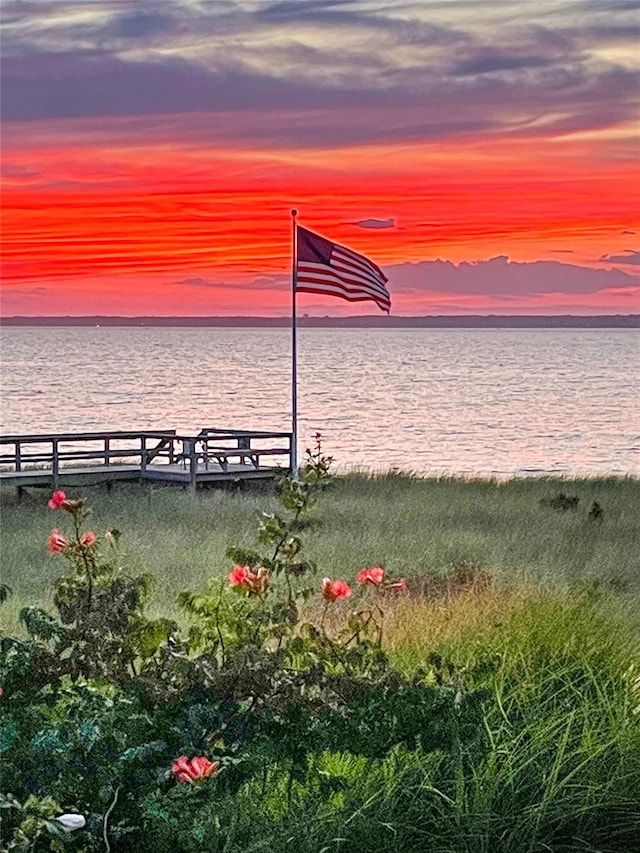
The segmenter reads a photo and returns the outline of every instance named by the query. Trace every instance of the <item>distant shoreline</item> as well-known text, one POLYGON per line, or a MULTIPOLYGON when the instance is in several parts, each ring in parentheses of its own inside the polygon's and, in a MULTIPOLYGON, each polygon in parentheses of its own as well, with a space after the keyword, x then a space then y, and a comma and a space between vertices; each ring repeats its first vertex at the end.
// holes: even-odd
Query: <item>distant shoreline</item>
MULTIPOLYGON (((640 328, 640 314, 616 315, 583 316, 573 315, 478 315, 402 316, 298 317, 298 327, 306 328, 507 328, 640 328)), ((290 326, 290 317, 222 317, 218 316, 200 317, 169 317, 147 316, 129 317, 96 315, 92 316, 41 316, 33 317, 13 316, 0 319, 0 326, 64 326, 79 327, 83 326, 128 327, 234 327, 285 328, 290 326)))

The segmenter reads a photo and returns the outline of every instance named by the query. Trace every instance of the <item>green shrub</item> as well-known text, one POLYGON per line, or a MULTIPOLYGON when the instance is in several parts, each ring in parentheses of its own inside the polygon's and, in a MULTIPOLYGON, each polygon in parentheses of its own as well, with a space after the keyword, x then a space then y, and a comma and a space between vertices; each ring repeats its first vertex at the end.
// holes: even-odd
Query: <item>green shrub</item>
POLYGON ((2 830, 10 849, 34 850, 65 838, 76 849, 160 850, 178 822, 182 831, 172 849, 214 849, 216 833, 222 850, 247 835, 246 812, 237 807, 233 820, 221 822, 220 815, 260 786, 264 803, 265 842, 274 843, 301 803, 306 807, 334 785, 330 772, 319 769, 330 753, 361 759, 365 778, 387 767, 390 755, 448 755, 464 777, 482 740, 480 693, 469 691, 458 678, 441 679, 438 685, 393 669, 382 644, 385 609, 405 587, 404 580, 388 578, 380 565, 361 570, 357 579, 367 592, 341 620, 326 615, 353 594, 346 580, 328 578, 313 583, 314 563, 302 557, 303 533, 315 526, 311 513, 317 494, 328 484, 330 459, 322 456, 319 439, 299 477, 281 481, 281 513, 264 514, 257 542, 263 550, 233 548, 228 555, 237 562, 225 583, 216 583, 203 593, 185 593, 179 600, 194 621, 184 638, 172 620, 147 618, 144 607, 150 578, 126 571, 119 555, 117 530, 102 539, 82 527, 90 512, 83 503, 56 491, 48 505, 70 514, 72 536, 55 529, 49 537, 49 550, 67 559, 68 571, 55 582, 55 616, 40 608, 26 608, 20 613, 28 638, 1 636, 1 675, 4 692, 0 736, 4 769, 12 785, 2 830), (86 827, 67 837, 51 819, 52 805, 84 815, 86 827), (309 601, 320 593, 324 603, 320 623, 305 620, 309 601), (267 783, 283 794, 287 808, 277 808, 267 783), (36 811, 25 820, 24 809, 36 811))

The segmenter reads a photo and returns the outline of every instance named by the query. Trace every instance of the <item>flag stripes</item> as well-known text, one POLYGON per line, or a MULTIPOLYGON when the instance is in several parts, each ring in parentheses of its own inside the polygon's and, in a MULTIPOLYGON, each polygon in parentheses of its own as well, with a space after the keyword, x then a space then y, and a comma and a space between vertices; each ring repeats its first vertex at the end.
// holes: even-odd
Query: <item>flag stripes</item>
POLYGON ((297 246, 296 291, 338 296, 348 301, 356 301, 373 300, 384 311, 389 312, 391 304, 390 296, 386 286, 387 279, 379 268, 366 257, 303 228, 297 227, 297 246))

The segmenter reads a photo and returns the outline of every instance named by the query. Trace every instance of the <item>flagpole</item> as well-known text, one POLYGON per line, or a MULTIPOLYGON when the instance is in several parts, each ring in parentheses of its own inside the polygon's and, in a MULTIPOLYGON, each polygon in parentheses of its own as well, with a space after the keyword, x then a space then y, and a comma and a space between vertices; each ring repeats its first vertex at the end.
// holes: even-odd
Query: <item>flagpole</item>
POLYGON ((291 393, 292 403, 292 429, 291 452, 291 474, 296 475, 298 467, 297 426, 298 417, 297 408, 297 338, 296 315, 296 289, 297 267, 297 232, 296 217, 299 212, 295 209, 291 209, 292 223, 292 327, 292 389, 291 393))

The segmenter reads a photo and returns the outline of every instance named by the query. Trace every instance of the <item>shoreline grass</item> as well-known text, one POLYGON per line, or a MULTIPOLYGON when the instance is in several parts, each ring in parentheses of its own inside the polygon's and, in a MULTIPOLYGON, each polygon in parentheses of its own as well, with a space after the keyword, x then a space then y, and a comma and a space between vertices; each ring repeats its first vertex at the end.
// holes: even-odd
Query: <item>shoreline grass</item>
MULTIPOLYGON (((320 575, 351 577, 363 565, 383 564, 392 575, 418 575, 425 572, 446 572, 459 563, 479 564, 499 580, 569 589, 597 583, 629 595, 640 587, 640 480, 629 478, 581 479, 535 479, 501 481, 418 478, 400 474, 374 475, 354 474, 336 478, 334 486, 320 497, 316 512, 322 524, 318 531, 307 534, 305 552, 318 563, 320 575), (544 503, 561 493, 579 498, 577 508, 560 511, 544 503), (594 500, 602 507, 602 517, 593 521, 588 515, 594 500)), ((152 572, 156 579, 149 606, 152 612, 176 615, 175 600, 180 590, 202 588, 210 576, 220 576, 231 567, 225 552, 230 545, 252 545, 261 512, 276 508, 274 489, 201 491, 195 494, 170 488, 148 490, 123 486, 110 492, 96 486, 72 494, 87 498, 93 509, 88 524, 98 535, 113 527, 124 531, 122 546, 132 570, 152 572)), ((15 593, 2 615, 6 627, 13 624, 18 610, 25 604, 50 604, 50 584, 60 571, 60 560, 46 552, 46 539, 51 529, 63 522, 46 507, 48 492, 32 490, 19 503, 12 489, 0 491, 2 579, 15 593)))
MULTIPOLYGON (((318 500, 317 513, 323 524, 317 532, 307 532, 305 553, 319 563, 319 574, 352 579, 359 567, 382 563, 392 576, 407 575, 409 595, 387 598, 384 643, 392 666, 428 684, 444 680, 482 695, 482 727, 474 746, 459 755, 399 746, 381 759, 327 751, 311 759, 307 781, 293 781, 285 767, 271 766, 261 780, 250 780, 232 795, 223 793, 188 803, 179 787, 160 800, 142 800, 144 832, 154 852, 216 850, 228 853, 298 850, 302 853, 396 853, 430 851, 442 853, 630 853, 640 835, 640 637, 638 541, 640 524, 640 482, 632 479, 491 481, 425 480, 399 475, 372 476, 359 474, 341 478, 318 500), (575 508, 560 509, 552 503, 559 493, 579 498, 575 508), (601 517, 589 518, 593 500, 604 509, 601 517)), ((213 491, 191 494, 164 488, 150 493, 129 489, 110 492, 94 489, 72 497, 86 497, 94 511, 88 523, 98 534, 116 526, 123 531, 127 565, 134 571, 151 571, 158 578, 150 610, 156 615, 177 616, 175 598, 182 589, 202 589, 208 579, 229 571, 228 545, 254 545, 259 514, 277 507, 273 492, 213 491)), ((0 612, 8 629, 15 629, 20 606, 49 603, 48 583, 65 568, 45 551, 47 534, 66 520, 46 509, 48 494, 38 493, 18 503, 11 494, 2 494, 2 580, 15 591, 0 612)), ((347 612, 355 600, 335 607, 331 619, 347 612)))

